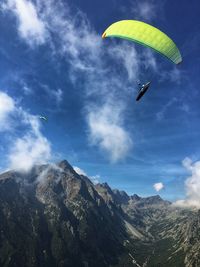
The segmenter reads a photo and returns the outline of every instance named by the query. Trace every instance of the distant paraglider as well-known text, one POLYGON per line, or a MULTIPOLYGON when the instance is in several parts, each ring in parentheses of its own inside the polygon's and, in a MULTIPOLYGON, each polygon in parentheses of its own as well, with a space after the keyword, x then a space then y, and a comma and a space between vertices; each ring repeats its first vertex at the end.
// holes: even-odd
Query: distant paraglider
MULTIPOLYGON (((132 20, 123 20, 114 23, 107 28, 103 34, 101 38, 111 37, 115 37, 124 39, 129 40, 150 48, 159 53, 173 63, 178 64, 182 62, 182 57, 179 50, 174 42, 164 33, 158 29, 146 23, 140 21, 132 20)), ((138 101, 144 94, 148 89, 151 83, 149 82, 142 87, 141 86, 140 92, 136 99, 138 101)))
POLYGON ((40 119, 46 121, 48 121, 47 117, 43 116, 39 116, 40 119))

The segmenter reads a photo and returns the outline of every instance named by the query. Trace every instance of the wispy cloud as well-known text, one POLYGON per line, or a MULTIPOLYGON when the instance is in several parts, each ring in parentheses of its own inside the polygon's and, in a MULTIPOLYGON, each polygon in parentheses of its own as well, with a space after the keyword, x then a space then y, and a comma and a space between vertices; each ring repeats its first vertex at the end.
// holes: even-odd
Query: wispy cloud
POLYGON ((156 15, 155 11, 156 9, 155 1, 151 1, 152 0, 148 1, 138 1, 134 2, 134 6, 132 8, 133 13, 138 15, 141 19, 152 20, 156 15))
POLYGON ((73 166, 73 168, 77 174, 87 176, 86 172, 80 168, 76 166, 73 166))
POLYGON ((158 121, 161 121, 164 117, 164 116, 167 111, 174 103, 178 102, 177 98, 174 97, 164 105, 160 111, 156 113, 156 117, 158 121))
POLYGON ((180 109, 186 112, 187 113, 189 113, 190 109, 190 106, 188 104, 184 103, 180 106, 180 109))
POLYGON ((112 161, 116 161, 126 157, 131 147, 131 139, 123 123, 124 117, 123 113, 124 111, 123 104, 120 104, 120 101, 116 102, 118 92, 124 88, 124 81, 119 76, 116 69, 111 69, 106 66, 106 55, 110 57, 116 52, 116 57, 112 60, 121 61, 123 71, 126 72, 127 85, 136 78, 138 70, 138 61, 136 51, 129 47, 130 52, 129 55, 123 56, 124 52, 124 44, 121 46, 113 46, 113 50, 104 46, 101 39, 101 35, 96 33, 90 24, 86 16, 80 11, 75 16, 71 14, 69 9, 63 7, 61 2, 47 1, 44 5, 44 9, 43 18, 46 22, 51 30, 56 32, 54 33, 59 41, 59 47, 58 52, 70 65, 70 75, 71 79, 76 86, 79 82, 80 78, 84 80, 85 111, 86 121, 88 124, 88 139, 91 144, 99 147, 108 153, 112 161), (102 104, 96 103, 91 100, 91 96, 95 97, 102 104), (98 114, 100 118, 95 115, 98 114))
POLYGON ((24 94, 29 96, 29 95, 33 94, 33 90, 24 83, 22 87, 22 90, 24 94))
POLYGON ((180 85, 182 77, 183 77, 183 71, 182 71, 176 66, 175 66, 169 70, 165 71, 159 73, 159 80, 161 81, 165 81, 169 82, 169 81, 175 84, 180 85))
POLYGON ((97 184, 100 183, 101 177, 100 175, 93 175, 95 176, 91 176, 90 179, 93 183, 93 184, 97 184))
POLYGON ((95 145, 99 145, 102 150, 110 154, 110 157, 113 163, 119 160, 124 158, 132 147, 132 141, 128 133, 121 125, 121 110, 119 110, 109 104, 106 104, 99 109, 91 111, 88 115, 88 123, 90 128, 90 132, 89 136, 91 143, 95 145))
POLYGON ((53 92, 55 93, 54 94, 57 105, 59 105, 61 102, 63 98, 63 91, 59 88, 53 92))
POLYGON ((12 144, 9 155, 8 154, 9 165, 11 169, 17 169, 23 171, 28 171, 33 165, 38 164, 44 163, 51 158, 51 147, 50 143, 47 138, 43 136, 40 130, 40 125, 39 118, 28 113, 20 109, 18 111, 21 118, 22 123, 23 123, 29 128, 27 132, 24 136, 15 139, 12 144))
POLYGON ((159 183, 155 183, 153 186, 153 187, 157 192, 161 191, 164 187, 164 184, 161 182, 157 182, 159 183))
POLYGON ((59 89, 61 88, 55 89, 57 88, 52 89, 50 88, 46 85, 41 85, 41 86, 47 94, 49 98, 51 98, 58 107, 62 101, 63 97, 63 90, 59 89))
POLYGON ((95 184, 99 183, 101 178, 100 175, 90 176, 88 176, 86 172, 82 169, 76 166, 73 166, 73 168, 76 172, 77 173, 80 175, 82 175, 86 176, 95 184))
POLYGON ((12 141, 8 145, 9 152, 7 157, 8 161, 9 168, 13 169, 11 168, 28 171, 34 164, 44 162, 51 158, 51 146, 49 141, 42 135, 40 127, 40 121, 38 116, 34 116, 29 113, 20 107, 17 102, 10 96, 4 92, 0 92, 0 123, 1 131, 6 131, 12 141), (16 137, 15 132, 19 126, 22 132, 23 132, 22 137, 16 137))
MULTIPOLYGON (((60 167, 53 163, 50 163, 39 175, 37 178, 37 183, 42 184, 43 184, 48 180, 49 176, 48 174, 52 172, 53 169, 54 173, 56 172, 56 173, 53 178, 53 182, 56 184, 58 184, 61 179, 62 179, 62 175, 63 171, 60 167)), ((41 202, 45 203, 44 196, 44 194, 36 196, 38 197, 43 201, 41 202)))
POLYGON ((9 129, 11 127, 9 115, 10 116, 15 109, 15 101, 10 96, 3 92, 0 92, 0 131, 4 131, 9 129))
POLYGON ((127 77, 130 82, 135 82, 138 78, 139 74, 139 70, 140 66, 142 63, 142 61, 133 44, 130 44, 126 42, 122 42, 122 44, 120 45, 114 45, 113 43, 112 47, 109 47, 109 54, 114 60, 120 62, 117 64, 121 64, 126 72, 128 77, 127 77), (128 54, 127 52, 128 50, 128 54))
POLYGON ((15 15, 18 22, 18 28, 19 34, 28 44, 32 46, 36 44, 36 45, 40 45, 45 43, 47 37, 47 33, 46 28, 44 23, 41 19, 35 5, 29 0, 7 0, 2 4, 3 9, 11 12, 15 15))
POLYGON ((200 193, 199 195, 200 189, 200 161, 192 162, 193 161, 189 158, 185 158, 183 161, 183 165, 190 174, 191 172, 191 176, 188 177, 185 182, 186 196, 187 197, 183 200, 178 200, 177 202, 173 203, 178 206, 185 207, 195 207, 199 208, 200 206, 200 193))
POLYGON ((162 7, 165 1, 162 1, 162 4, 160 1, 154 0, 147 0, 139 1, 141 0, 137 0, 133 2, 131 2, 131 6, 130 10, 131 10, 134 17, 136 19, 144 20, 150 22, 156 18, 158 14, 162 14, 162 7))
POLYGON ((159 75, 158 66, 155 58, 153 54, 155 52, 153 52, 149 49, 145 49, 143 53, 143 58, 145 58, 145 60, 142 60, 142 62, 144 66, 144 68, 148 68, 151 69, 159 75))

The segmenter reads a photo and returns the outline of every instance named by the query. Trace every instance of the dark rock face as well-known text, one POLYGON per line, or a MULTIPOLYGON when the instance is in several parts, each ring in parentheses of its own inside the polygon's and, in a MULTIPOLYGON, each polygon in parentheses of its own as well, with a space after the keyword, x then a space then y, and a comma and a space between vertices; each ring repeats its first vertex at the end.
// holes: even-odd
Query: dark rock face
POLYGON ((26 175, 21 175, 17 173, 7 173, 0 176, 0 266, 90 266, 107 266, 117 263, 117 257, 123 250, 123 246, 121 241, 123 238, 124 227, 119 218, 110 211, 102 197, 98 194, 90 180, 84 178, 75 173, 71 166, 65 160, 56 166, 39 166, 26 175), (123 233, 116 236, 116 232, 123 233))
POLYGON ((61 267, 120 267, 127 266, 156 267, 160 266, 173 267, 200 267, 200 251, 199 247, 200 237, 200 213, 172 208, 170 202, 162 200, 159 196, 144 198, 134 195, 129 197, 125 192, 111 189, 106 183, 94 185, 87 177, 77 174, 66 160, 54 165, 47 165, 35 166, 29 173, 7 172, 0 175, 0 266, 5 267, 52 267, 56 266, 61 267))

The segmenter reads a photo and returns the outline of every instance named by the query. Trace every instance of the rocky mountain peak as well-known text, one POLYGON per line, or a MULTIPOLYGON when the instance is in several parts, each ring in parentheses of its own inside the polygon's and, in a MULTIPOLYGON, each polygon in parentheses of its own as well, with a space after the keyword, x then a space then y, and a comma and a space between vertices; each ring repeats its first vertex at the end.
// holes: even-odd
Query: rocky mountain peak
POLYGON ((59 167, 64 170, 64 171, 69 170, 73 172, 74 172, 74 170, 72 166, 71 166, 67 160, 64 160, 60 161, 58 164, 57 162, 58 167, 59 167))
POLYGON ((67 161, 63 160, 56 165, 50 164, 34 166, 30 172, 24 173, 10 171, 0 175, 0 266, 4 267, 23 266, 52 267, 56 266, 71 267, 119 267, 124 266, 131 267, 142 266, 155 267, 159 266, 172 267, 200 267, 200 260, 198 256, 200 224, 199 219, 199 212, 187 211, 181 212, 177 209, 173 209, 168 201, 163 200, 159 195, 144 198, 137 195, 128 196, 125 191, 114 190, 106 183, 93 185, 87 177, 77 174, 67 161))
POLYGON ((120 204, 125 203, 127 203, 128 202, 130 198, 126 192, 124 191, 122 191, 115 189, 114 188, 113 193, 114 193, 116 202, 120 204))
POLYGON ((130 196, 130 199, 134 201, 138 201, 142 198, 137 195, 138 194, 133 194, 135 195, 130 196))

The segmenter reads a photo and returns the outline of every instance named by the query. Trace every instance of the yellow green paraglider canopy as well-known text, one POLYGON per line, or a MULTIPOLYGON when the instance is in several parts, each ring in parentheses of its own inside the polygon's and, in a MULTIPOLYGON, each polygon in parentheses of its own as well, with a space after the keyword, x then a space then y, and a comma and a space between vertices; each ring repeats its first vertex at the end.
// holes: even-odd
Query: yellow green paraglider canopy
POLYGON ((123 20, 112 24, 106 30, 103 34, 101 38, 110 37, 116 37, 130 40, 141 44, 142 45, 149 47, 166 57, 174 63, 177 64, 181 63, 182 59, 180 52, 177 47, 175 43, 164 33, 158 29, 146 23, 140 21, 132 20, 123 20))

